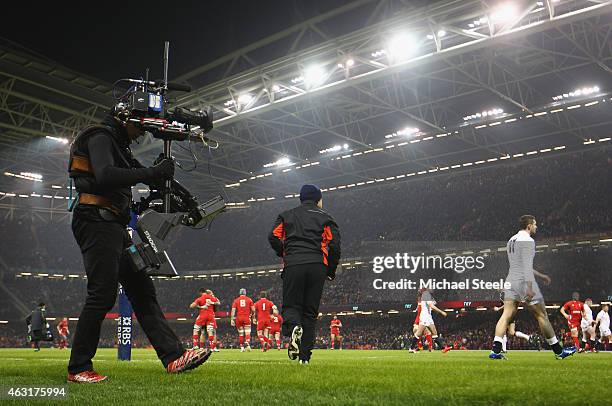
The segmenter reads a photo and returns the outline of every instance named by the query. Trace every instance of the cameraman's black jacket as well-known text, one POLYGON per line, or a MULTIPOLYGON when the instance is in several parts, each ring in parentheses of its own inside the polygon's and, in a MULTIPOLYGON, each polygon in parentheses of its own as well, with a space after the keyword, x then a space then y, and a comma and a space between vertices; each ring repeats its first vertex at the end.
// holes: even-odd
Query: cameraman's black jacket
POLYGON ((338 226, 333 218, 325 211, 317 207, 314 202, 306 201, 300 206, 284 212, 279 215, 269 236, 269 242, 279 257, 283 257, 284 266, 313 263, 322 263, 327 266, 328 274, 334 274, 341 255, 341 238, 338 226))
MULTIPOLYGON (((96 205, 112 211, 120 222, 127 224, 129 220, 129 211, 132 200, 131 186, 141 182, 145 183, 153 180, 153 172, 151 168, 144 168, 132 155, 126 130, 113 116, 107 116, 101 125, 89 127, 80 133, 75 139, 71 147, 69 169, 70 177, 74 179, 76 191, 80 194, 87 194, 99 196, 110 203, 109 207, 102 205, 96 205)), ((77 212, 93 214, 97 209, 80 201, 76 209, 77 212)))

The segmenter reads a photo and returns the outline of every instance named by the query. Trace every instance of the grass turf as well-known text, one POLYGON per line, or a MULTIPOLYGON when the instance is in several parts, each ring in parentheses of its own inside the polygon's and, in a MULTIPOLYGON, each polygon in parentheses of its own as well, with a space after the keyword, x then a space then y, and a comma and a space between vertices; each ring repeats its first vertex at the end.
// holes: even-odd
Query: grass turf
MULTIPOLYGON (((508 361, 490 361, 485 351, 459 351, 410 354, 405 351, 315 351, 310 365, 302 366, 288 360, 285 351, 240 353, 236 350, 226 350, 212 355, 208 362, 195 370, 179 375, 166 375, 153 350, 133 350, 132 362, 118 362, 115 349, 100 349, 94 361, 97 372, 110 376, 108 381, 94 385, 68 384, 69 403, 88 404, 219 404, 244 405, 257 404, 425 404, 429 405, 442 404, 474 405, 481 404, 553 405, 586 404, 609 404, 612 394, 609 381, 612 364, 612 353, 579 354, 562 361, 555 360, 551 352, 510 352, 508 361)), ((27 349, 0 349, 0 386, 25 385, 43 386, 65 385, 68 351, 44 349, 37 353, 27 349)), ((17 404, 42 402, 19 400, 17 404)))

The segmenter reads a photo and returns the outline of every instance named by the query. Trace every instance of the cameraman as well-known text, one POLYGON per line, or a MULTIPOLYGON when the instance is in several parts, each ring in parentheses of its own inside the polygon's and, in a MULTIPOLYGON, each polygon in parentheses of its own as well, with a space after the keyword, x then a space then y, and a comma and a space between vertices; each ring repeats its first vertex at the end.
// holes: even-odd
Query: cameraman
POLYGON ((282 328, 283 335, 291 337, 288 353, 290 359, 294 360, 299 357, 300 364, 308 364, 314 343, 316 320, 325 280, 334 280, 341 253, 340 236, 337 224, 331 216, 322 209, 322 192, 317 186, 305 184, 300 191, 301 206, 284 212, 279 215, 269 236, 270 244, 278 256, 283 258, 284 269, 281 275, 283 280, 283 295, 282 316, 284 320, 282 328))
POLYGON ((210 353, 206 351, 185 351, 180 341, 170 328, 157 301, 155 289, 151 278, 144 273, 134 271, 124 250, 132 243, 126 227, 130 219, 130 207, 132 203, 131 187, 137 183, 158 184, 174 176, 174 162, 167 158, 151 168, 143 167, 133 156, 129 146, 131 142, 144 135, 144 131, 130 122, 114 108, 101 125, 90 127, 81 132, 73 142, 70 153, 69 174, 75 183, 78 199, 73 215, 72 224, 73 233, 82 253, 87 279, 87 297, 75 330, 68 370, 68 382, 95 383, 107 379, 94 371, 92 361, 97 349, 102 321, 115 304, 119 282, 123 286, 139 322, 168 373, 175 373, 196 367, 207 360, 210 353))

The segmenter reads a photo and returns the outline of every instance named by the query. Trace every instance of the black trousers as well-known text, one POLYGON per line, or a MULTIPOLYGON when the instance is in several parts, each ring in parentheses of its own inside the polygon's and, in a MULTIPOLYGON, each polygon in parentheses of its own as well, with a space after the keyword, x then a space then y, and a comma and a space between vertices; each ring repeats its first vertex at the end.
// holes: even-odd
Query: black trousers
POLYGON ((159 358, 165 366, 182 355, 184 351, 182 344, 168 324, 158 303, 152 279, 144 273, 132 271, 128 258, 124 253, 124 249, 132 243, 125 227, 116 222, 94 221, 75 212, 72 223, 73 233, 82 253, 87 279, 87 296, 75 330, 68 369, 70 373, 76 374, 93 368, 92 359, 96 352, 99 340, 101 326, 107 312, 111 310, 115 304, 119 282, 122 286, 132 305, 139 323, 156 351, 159 358))
POLYGON ((316 322, 318 315, 321 298, 325 281, 327 277, 327 270, 325 265, 321 263, 286 266, 282 274, 283 284, 283 293, 282 316, 284 320, 282 328, 284 336, 291 336, 294 327, 298 325, 302 326, 303 332, 300 356, 300 360, 309 360, 314 343, 316 322))

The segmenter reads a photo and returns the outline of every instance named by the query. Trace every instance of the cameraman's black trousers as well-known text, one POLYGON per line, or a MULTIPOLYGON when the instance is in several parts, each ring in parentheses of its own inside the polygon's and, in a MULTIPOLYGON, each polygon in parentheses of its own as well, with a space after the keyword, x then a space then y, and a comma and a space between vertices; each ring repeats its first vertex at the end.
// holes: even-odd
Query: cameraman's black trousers
POLYGON ((155 289, 151 278, 143 273, 133 271, 123 249, 132 244, 125 227, 116 222, 102 221, 93 221, 75 211, 72 223, 73 233, 82 252, 87 278, 87 297, 78 321, 73 340, 68 372, 74 374, 93 369, 92 359, 96 352, 100 336, 101 325, 106 315, 114 306, 118 289, 118 282, 122 285, 132 305, 139 323, 156 351, 159 358, 165 366, 182 355, 184 351, 182 344, 168 324, 157 301, 155 289))
POLYGON ((289 266, 285 267, 282 274, 283 284, 283 295, 282 316, 284 320, 282 328, 284 335, 290 337, 294 327, 299 324, 303 329, 303 333, 299 358, 304 361, 310 359, 315 337, 315 327, 321 298, 325 281, 327 277, 327 267, 321 263, 312 263, 289 266))

